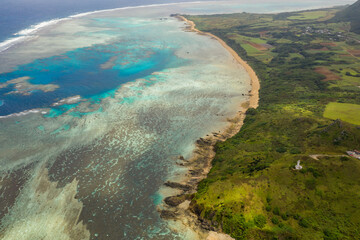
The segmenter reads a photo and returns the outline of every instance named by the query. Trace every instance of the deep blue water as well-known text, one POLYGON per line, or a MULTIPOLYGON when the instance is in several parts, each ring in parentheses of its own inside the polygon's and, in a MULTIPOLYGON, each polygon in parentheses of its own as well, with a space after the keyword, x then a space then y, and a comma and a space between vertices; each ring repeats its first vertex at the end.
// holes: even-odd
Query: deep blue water
MULTIPOLYGON (((212 0, 100 0, 76 0, 18 0, 0 0, 0 42, 12 37, 16 33, 32 25, 58 18, 62 18, 79 13, 106 9, 110 9, 123 7, 156 4, 160 4, 180 2, 209 1, 212 0)), ((323 5, 324 7, 336 5, 352 4, 355 0, 317 0, 312 3, 311 1, 293 1, 278 0, 278 2, 267 2, 263 0, 257 1, 240 1, 238 7, 240 12, 244 11, 256 12, 279 11, 287 10, 286 7, 301 8, 311 7, 315 6, 320 7, 323 5)), ((200 9, 202 12, 206 13, 206 10, 200 9)), ((222 1, 213 1, 217 3, 222 1)))
MULTIPOLYGON (((82 205, 79 210, 80 219, 90 231, 91 239, 184 239, 172 232, 166 223, 161 220, 155 205, 161 204, 163 197, 159 191, 168 177, 186 172, 173 161, 180 155, 190 155, 196 139, 216 130, 211 125, 224 126, 225 121, 224 110, 233 107, 233 101, 248 91, 247 87, 240 87, 238 78, 246 77, 239 68, 236 73, 220 64, 228 62, 228 56, 207 57, 218 51, 207 51, 222 46, 209 44, 198 53, 199 60, 176 58, 176 50, 189 51, 185 43, 191 43, 190 49, 203 45, 205 38, 192 34, 174 31, 171 35, 161 35, 160 32, 170 32, 167 24, 157 29, 151 24, 140 27, 135 23, 129 27, 138 27, 135 35, 122 42, 116 42, 76 49, 60 55, 34 61, 18 67, 11 72, 0 74, 0 84, 20 77, 29 77, 29 84, 52 84, 60 86, 55 91, 45 93, 40 90, 32 91, 31 95, 5 94, 14 90, 14 84, 0 90, 0 116, 36 108, 47 108, 59 100, 81 94, 82 100, 96 102, 114 94, 120 85, 139 78, 146 78, 139 85, 135 84, 110 100, 111 106, 96 104, 97 108, 90 106, 76 108, 76 103, 55 107, 43 118, 36 116, 13 121, 1 121, 0 143, 0 161, 4 169, 23 164, 28 167, 13 172, 0 190, 1 210, 10 209, 8 217, 1 219, 4 229, 11 231, 15 225, 22 238, 43 239, 43 232, 56 235, 58 230, 53 228, 59 226, 63 235, 63 225, 52 223, 61 219, 74 219, 67 213, 76 211, 80 200, 82 205), (155 72, 163 72, 172 67, 180 67, 183 63, 193 66, 166 74, 158 91, 140 92, 139 88, 162 80, 162 74, 150 75, 155 72), (56 188, 63 188, 60 198, 51 199, 55 192, 50 188, 41 193, 37 189, 43 186, 43 181, 36 180, 49 177, 56 188), (26 176, 37 176, 37 169, 44 164, 49 167, 49 174, 41 173, 28 184, 26 176), (71 109, 73 118, 53 118, 71 109), (87 119, 87 110, 104 113, 87 119), (73 182, 76 195, 64 188, 73 182), (114 61, 105 70, 103 63, 114 61), (61 200, 65 194, 67 207, 61 200), (39 220, 33 225, 29 224, 34 219, 39 220), (29 231, 28 225, 35 228, 29 231), (129 89, 135 90, 126 94, 129 89)), ((125 6, 167 2, 163 0, 140 1, 136 0, 131 2, 108 0, 97 1, 93 0, 32 0, 0 0, 0 35, 4 39, 13 33, 39 22, 80 12, 125 6)), ((106 34, 127 30, 115 29, 122 24, 116 19, 108 18, 91 22, 98 28, 103 23, 114 30, 106 34)))
POLYGON ((193 0, 130 0, 75 0, 30 0, 0 0, 0 42, 5 40, 21 30, 27 28, 31 25, 57 18, 63 18, 77 13, 81 13, 98 10, 116 8, 130 6, 134 6, 154 4, 176 2, 188 2, 193 0))
POLYGON ((71 51, 59 56, 54 56, 49 58, 36 60, 29 64, 18 66, 14 72, 0 74, 0 83, 13 79, 24 77, 30 77, 29 83, 36 85, 41 84, 54 84, 60 86, 55 91, 49 92, 44 92, 40 90, 32 91, 31 95, 13 94, 5 94, 11 91, 16 90, 14 83, 5 88, 0 89, 0 99, 2 106, 0 109, 0 116, 16 113, 35 108, 48 108, 54 103, 62 99, 78 95, 85 99, 94 98, 102 94, 116 90, 122 84, 139 78, 143 78, 154 72, 168 68, 172 65, 179 64, 177 57, 173 54, 173 50, 165 48, 163 49, 155 48, 145 49, 150 53, 144 56, 144 49, 124 49, 124 44, 114 44, 108 45, 98 45, 86 48, 82 48, 71 51), (114 60, 115 66, 107 69, 102 69, 101 65, 105 63, 114 56, 118 57, 114 60))

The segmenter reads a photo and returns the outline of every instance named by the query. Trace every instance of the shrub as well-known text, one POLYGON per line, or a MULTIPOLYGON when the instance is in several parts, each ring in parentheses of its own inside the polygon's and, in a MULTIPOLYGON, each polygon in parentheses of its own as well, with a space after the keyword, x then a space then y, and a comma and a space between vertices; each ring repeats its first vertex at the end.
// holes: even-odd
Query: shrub
POLYGON ((260 215, 255 216, 254 219, 254 223, 257 227, 262 228, 266 225, 266 220, 265 216, 264 216, 260 214, 260 215))
POLYGON ((244 239, 246 235, 247 225, 245 219, 243 215, 234 214, 234 215, 224 218, 223 223, 223 228, 224 232, 229 234, 236 239, 244 239))
POLYGON ((320 175, 321 177, 321 174, 317 169, 310 167, 307 169, 307 171, 312 173, 315 178, 319 177, 320 175))
POLYGON ((250 108, 246 111, 246 115, 256 115, 256 109, 252 108, 250 108))
POLYGON ((287 148, 283 146, 278 148, 275 150, 279 153, 285 153, 287 150, 287 148))
POLYGON ((280 220, 275 216, 273 218, 272 216, 271 222, 276 225, 279 224, 280 220))
POLYGON ((290 151, 291 154, 300 154, 301 153, 300 149, 296 148, 292 148, 290 151))
POLYGON ((301 218, 299 214, 298 215, 297 213, 293 215, 293 217, 295 220, 299 220, 301 218))
POLYGON ((273 212, 275 215, 280 215, 280 211, 278 207, 274 207, 273 212))
POLYGON ((299 224, 300 226, 306 228, 310 227, 311 224, 310 224, 309 220, 305 219, 307 218, 302 218, 301 220, 300 218, 299 224))
POLYGON ((281 215, 282 219, 286 221, 287 219, 288 221, 289 215, 288 213, 284 213, 282 214, 281 215))
POLYGON ((270 205, 267 205, 265 209, 266 209, 266 211, 270 212, 272 208, 271 207, 270 205))
POLYGON ((335 240, 342 239, 342 234, 336 229, 326 229, 323 231, 324 235, 324 240, 335 240))

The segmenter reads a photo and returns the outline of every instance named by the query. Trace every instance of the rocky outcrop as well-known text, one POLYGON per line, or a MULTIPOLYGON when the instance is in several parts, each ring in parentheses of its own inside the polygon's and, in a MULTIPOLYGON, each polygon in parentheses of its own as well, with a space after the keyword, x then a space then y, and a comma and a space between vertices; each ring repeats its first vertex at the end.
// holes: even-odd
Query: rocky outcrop
POLYGON ((168 210, 161 210, 160 213, 160 217, 164 219, 175 219, 177 216, 176 212, 168 210))
POLYGON ((179 189, 184 191, 188 191, 192 189, 192 186, 185 184, 183 184, 175 182, 168 181, 164 183, 164 185, 169 187, 172 188, 179 189))
POLYGON ((174 207, 178 206, 179 205, 185 201, 185 200, 189 200, 191 199, 190 195, 178 195, 176 196, 171 196, 164 199, 164 202, 168 205, 174 207))

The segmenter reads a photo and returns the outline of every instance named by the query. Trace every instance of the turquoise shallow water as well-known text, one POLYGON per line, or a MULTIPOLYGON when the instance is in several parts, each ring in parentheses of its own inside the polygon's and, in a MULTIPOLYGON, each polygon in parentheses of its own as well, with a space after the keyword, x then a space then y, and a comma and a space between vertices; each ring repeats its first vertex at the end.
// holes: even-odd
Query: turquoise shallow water
MULTIPOLYGON (((169 13, 185 11, 192 12, 212 12, 221 9, 231 9, 231 4, 218 7, 213 4, 202 7, 191 5, 187 6, 142 8, 99 13, 63 21, 52 27, 45 28, 30 39, 0 54, 0 174, 0 238, 8 239, 198 239, 187 227, 179 228, 160 218, 157 209, 162 207, 162 199, 172 191, 162 186, 165 181, 182 179, 187 173, 187 169, 176 164, 179 156, 191 157, 196 139, 220 131, 228 125, 227 119, 234 117, 243 102, 247 101, 250 83, 248 74, 216 40, 183 30, 184 23, 168 17, 169 13)), ((247 7, 240 4, 235 9, 247 7)))
MULTIPOLYGON (((0 109, 0 115, 4 116, 36 108, 48 108, 54 103, 62 99, 77 95, 85 99, 100 99, 115 90, 122 84, 140 78, 145 77, 154 72, 181 65, 181 60, 176 57, 173 53, 174 49, 169 48, 146 46, 138 46, 138 42, 116 43, 117 42, 107 45, 97 45, 90 47, 73 50, 60 55, 36 60, 28 64, 18 66, 15 71, 7 73, 0 74, 0 83, 5 83, 14 79, 25 77, 29 77, 28 83, 32 83, 35 89, 25 94, 8 94, 17 90, 17 84, 11 84, 5 88, 0 89, 0 95, 2 106, 0 109), (58 88, 50 92, 46 92, 35 88, 47 84, 56 84, 58 88), (102 66, 111 60, 109 67, 102 66)), ((53 110, 67 109, 67 106, 62 106, 53 110)))
POLYGON ((1 237, 7 239, 197 239, 189 230, 174 231, 174 226, 161 219, 157 210, 162 207, 162 199, 172 190, 164 188, 163 183, 168 180, 178 180, 185 176, 187 169, 176 164, 179 155, 190 158, 196 140, 213 131, 222 130, 228 124, 226 119, 235 115, 250 88, 248 76, 242 67, 235 62, 230 54, 215 40, 183 30, 184 22, 155 13, 152 17, 147 10, 145 17, 121 16, 121 12, 102 13, 64 22, 39 34, 36 39, 26 42, 0 56, 0 62, 11 65, 7 71, 0 73, 0 98, 4 104, 0 108, 0 140, 2 185, 0 199, 1 237))

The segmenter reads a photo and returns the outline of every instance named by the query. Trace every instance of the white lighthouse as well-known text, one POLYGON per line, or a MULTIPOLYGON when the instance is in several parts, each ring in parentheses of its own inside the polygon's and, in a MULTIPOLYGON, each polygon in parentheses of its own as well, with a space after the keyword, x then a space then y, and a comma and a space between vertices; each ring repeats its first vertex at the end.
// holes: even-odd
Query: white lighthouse
POLYGON ((300 164, 300 159, 299 161, 298 159, 297 164, 295 167, 296 170, 301 170, 303 168, 300 164))

